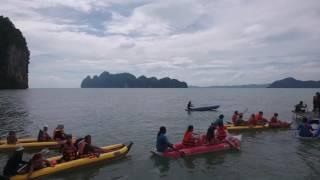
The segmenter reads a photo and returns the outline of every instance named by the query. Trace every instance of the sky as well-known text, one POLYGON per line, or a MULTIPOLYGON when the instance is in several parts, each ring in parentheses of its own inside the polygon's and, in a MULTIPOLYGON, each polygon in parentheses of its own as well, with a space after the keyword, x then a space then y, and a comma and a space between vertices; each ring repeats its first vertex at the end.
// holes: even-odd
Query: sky
POLYGON ((67 88, 79 87, 82 80, 88 75, 98 75, 104 71, 113 73, 128 72, 138 76, 144 75, 148 77, 153 76, 160 78, 167 77, 175 78, 197 86, 252 84, 268 83, 287 77, 294 77, 301 80, 320 80, 320 0, 314 0, 205 0, 33 0, 0 0, 0 14, 10 18, 17 28, 21 30, 26 39, 31 52, 29 70, 29 87, 34 88, 67 88))

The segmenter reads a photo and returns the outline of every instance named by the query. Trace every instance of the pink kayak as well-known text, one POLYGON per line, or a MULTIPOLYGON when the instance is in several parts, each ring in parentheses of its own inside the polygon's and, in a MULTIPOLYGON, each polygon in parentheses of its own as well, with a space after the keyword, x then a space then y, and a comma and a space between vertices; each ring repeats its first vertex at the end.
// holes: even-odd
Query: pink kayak
POLYGON ((197 146, 191 147, 186 147, 180 143, 176 144, 174 144, 174 147, 178 150, 169 150, 165 152, 159 152, 155 150, 152 150, 151 153, 158 156, 169 158, 177 158, 181 157, 190 156, 198 154, 202 154, 207 153, 219 151, 226 150, 234 148, 238 150, 240 150, 241 135, 237 136, 231 136, 226 138, 225 142, 224 142, 217 144, 205 144, 197 146))

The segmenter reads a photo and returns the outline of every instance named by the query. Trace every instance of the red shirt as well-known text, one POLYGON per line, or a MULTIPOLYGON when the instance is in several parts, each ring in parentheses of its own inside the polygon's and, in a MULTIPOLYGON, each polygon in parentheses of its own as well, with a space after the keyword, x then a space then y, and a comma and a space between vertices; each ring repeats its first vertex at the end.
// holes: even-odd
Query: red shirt
POLYGON ((224 140, 226 138, 227 134, 226 128, 224 127, 218 127, 217 132, 217 138, 220 140, 224 140))
POLYGON ((238 114, 233 114, 232 119, 232 121, 235 125, 237 118, 238 120, 238 114))

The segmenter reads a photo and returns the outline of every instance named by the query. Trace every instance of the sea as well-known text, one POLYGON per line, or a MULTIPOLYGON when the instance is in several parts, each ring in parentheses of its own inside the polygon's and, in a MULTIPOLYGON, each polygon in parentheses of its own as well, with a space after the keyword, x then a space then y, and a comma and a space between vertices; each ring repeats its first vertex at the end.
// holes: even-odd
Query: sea
MULTIPOLYGON (((292 107, 302 100, 312 109, 312 96, 320 89, 280 89, 258 88, 202 88, 168 89, 87 89, 46 89, 0 90, 0 136, 4 139, 9 130, 15 130, 19 137, 36 137, 39 129, 47 124, 51 133, 57 124, 64 124, 66 132, 77 137, 82 137, 89 134, 92 136, 92 143, 99 146, 103 146, 131 141, 135 143, 126 158, 111 162, 101 163, 74 169, 51 175, 45 176, 38 179, 50 179, 67 180, 71 179, 110 180, 149 180, 153 179, 174 180, 178 179, 189 180, 237 180, 241 179, 266 180, 278 179, 285 180, 315 180, 320 178, 320 141, 305 141, 295 138, 295 130, 281 130, 255 131, 236 133, 242 135, 241 151, 231 150, 175 159, 166 159, 154 156, 149 152, 155 147, 156 135, 160 126, 166 126, 168 140, 173 143, 180 142, 188 125, 193 125, 196 133, 205 133, 210 123, 217 119, 220 114, 224 114, 226 122, 230 121, 232 114, 235 110, 245 111, 244 118, 248 118, 252 114, 262 110, 266 118, 270 119, 275 112, 279 113, 279 119, 289 122, 293 121, 292 107), (184 108, 190 99, 196 108, 202 106, 221 105, 217 111, 187 113, 184 108)), ((12 152, 0 152, 0 169, 1 171, 12 152)), ((26 151, 23 159, 28 160, 35 151, 26 151)), ((51 150, 49 156, 59 154, 57 150, 51 150)))

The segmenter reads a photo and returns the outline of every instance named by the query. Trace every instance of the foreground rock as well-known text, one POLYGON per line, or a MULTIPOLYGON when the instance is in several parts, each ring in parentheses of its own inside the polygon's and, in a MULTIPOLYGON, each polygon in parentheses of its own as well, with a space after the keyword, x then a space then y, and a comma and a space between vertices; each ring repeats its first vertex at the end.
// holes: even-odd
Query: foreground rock
POLYGON ((28 73, 29 55, 30 55, 25 38, 23 36, 20 30, 15 28, 12 22, 7 17, 0 16, 0 89, 24 89, 28 88, 28 73))

